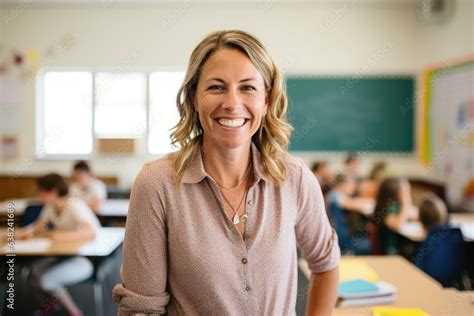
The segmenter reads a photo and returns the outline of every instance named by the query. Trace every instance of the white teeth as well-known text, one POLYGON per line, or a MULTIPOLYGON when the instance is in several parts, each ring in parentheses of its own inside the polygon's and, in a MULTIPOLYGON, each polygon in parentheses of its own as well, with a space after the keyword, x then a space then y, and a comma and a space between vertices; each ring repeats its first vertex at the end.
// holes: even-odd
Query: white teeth
POLYGON ((242 126, 245 122, 245 119, 241 118, 242 119, 227 119, 222 118, 218 119, 218 121, 219 124, 227 127, 238 127, 242 126))

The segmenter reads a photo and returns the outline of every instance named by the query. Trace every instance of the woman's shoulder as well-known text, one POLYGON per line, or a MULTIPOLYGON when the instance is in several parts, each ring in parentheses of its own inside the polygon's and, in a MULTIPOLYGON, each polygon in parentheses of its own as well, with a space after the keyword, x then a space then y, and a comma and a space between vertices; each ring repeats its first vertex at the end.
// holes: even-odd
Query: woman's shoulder
POLYGON ((289 153, 286 153, 285 158, 285 166, 287 170, 288 174, 288 176, 295 175, 304 176, 308 171, 311 172, 306 164, 302 158, 293 155, 289 153))
POLYGON ((154 182, 163 182, 174 181, 174 162, 176 158, 177 152, 171 152, 160 158, 152 160, 145 162, 140 171, 135 181, 154 182))

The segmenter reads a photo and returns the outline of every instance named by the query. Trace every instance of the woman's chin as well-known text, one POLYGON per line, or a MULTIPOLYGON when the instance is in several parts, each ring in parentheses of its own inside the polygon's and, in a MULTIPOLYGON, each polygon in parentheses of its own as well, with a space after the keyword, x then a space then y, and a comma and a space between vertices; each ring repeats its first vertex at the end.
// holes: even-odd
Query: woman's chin
POLYGON ((224 148, 231 149, 235 149, 240 148, 243 146, 248 146, 250 143, 248 138, 238 137, 234 137, 230 138, 226 137, 227 138, 218 139, 220 138, 215 138, 213 143, 219 147, 224 148))

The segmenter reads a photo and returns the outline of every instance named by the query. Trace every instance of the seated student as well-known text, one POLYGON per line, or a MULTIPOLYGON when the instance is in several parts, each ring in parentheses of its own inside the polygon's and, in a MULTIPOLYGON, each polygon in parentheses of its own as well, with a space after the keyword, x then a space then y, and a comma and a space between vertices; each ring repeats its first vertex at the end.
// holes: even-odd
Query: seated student
POLYGON ((396 231, 399 231, 401 226, 406 222, 410 220, 418 220, 418 209, 412 204, 411 189, 409 182, 403 178, 388 178, 382 182, 378 194, 372 220, 376 228, 379 242, 379 249, 375 249, 375 253, 392 254, 398 253, 397 235, 396 231))
POLYGON ((371 171, 367 179, 362 180, 358 188, 358 196, 372 198, 376 198, 380 186, 385 177, 385 173, 386 165, 384 162, 376 162, 373 166, 371 171))
POLYGON ((434 194, 430 194, 421 202, 419 210, 419 218, 427 235, 425 241, 420 245, 414 261, 417 266, 445 286, 451 286, 460 281, 463 269, 463 259, 464 251, 463 246, 464 242, 461 231, 457 228, 452 228, 448 223, 447 207, 441 199, 434 194))
POLYGON ((443 201, 440 198, 433 194, 428 194, 425 198, 421 203, 419 207, 419 219, 422 224, 424 229, 427 234, 433 229, 446 224, 448 219, 447 208, 443 201))
POLYGON ((322 190, 323 196, 325 196, 326 198, 327 193, 331 190, 331 186, 333 179, 332 171, 329 165, 326 161, 323 161, 319 162, 314 162, 312 166, 312 170, 319 182, 322 190))
MULTIPOLYGON (((68 197, 68 187, 64 179, 60 175, 52 173, 37 179, 39 198, 45 205, 38 219, 33 223, 17 233, 17 239, 24 239, 34 237, 48 237, 55 243, 80 240, 93 238, 100 224, 95 215, 85 203, 78 199, 68 197)), ((60 258, 50 257, 34 261, 32 271, 39 283, 40 288, 54 296, 66 308, 70 315, 84 315, 63 286, 79 283, 91 277, 93 273, 92 263, 84 257, 60 258)))
POLYGON ((107 190, 105 184, 100 180, 94 177, 88 164, 84 161, 79 161, 73 166, 72 182, 70 186, 70 190, 71 196, 79 198, 85 201, 90 208, 95 212, 99 211, 103 203, 107 197, 107 190))
POLYGON ((359 159, 356 153, 351 153, 349 154, 348 154, 344 162, 344 171, 343 171, 348 177, 352 177, 354 179, 358 181, 361 179, 359 168, 359 159))
POLYGON ((348 225, 346 215, 346 211, 351 211, 359 213, 366 213, 368 208, 373 208, 374 202, 372 199, 358 198, 351 197, 356 189, 356 182, 353 178, 349 177, 344 174, 338 174, 335 179, 333 189, 328 195, 329 208, 332 221, 338 235, 340 248, 342 252, 354 252, 357 254, 368 254, 369 250, 368 239, 364 237, 351 236, 348 225))

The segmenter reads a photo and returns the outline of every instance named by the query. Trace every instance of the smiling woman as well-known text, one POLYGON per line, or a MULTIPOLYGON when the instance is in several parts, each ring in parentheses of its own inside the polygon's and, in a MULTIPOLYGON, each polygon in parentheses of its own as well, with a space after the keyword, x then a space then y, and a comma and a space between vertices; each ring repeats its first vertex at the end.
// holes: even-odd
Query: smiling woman
POLYGON ((122 272, 123 283, 114 288, 114 299, 120 304, 120 315, 147 314, 180 314, 271 315, 275 314, 294 315, 297 289, 297 244, 314 275, 308 297, 308 315, 329 315, 335 303, 337 283, 339 251, 336 235, 329 225, 319 184, 311 172, 302 161, 288 154, 287 148, 291 127, 286 121, 287 100, 281 73, 261 43, 250 34, 240 31, 222 31, 210 34, 198 44, 191 56, 185 78, 177 97, 180 120, 172 135, 172 143, 180 145, 180 150, 145 165, 135 181, 131 198, 125 239, 122 272))

